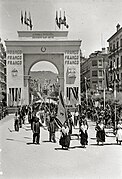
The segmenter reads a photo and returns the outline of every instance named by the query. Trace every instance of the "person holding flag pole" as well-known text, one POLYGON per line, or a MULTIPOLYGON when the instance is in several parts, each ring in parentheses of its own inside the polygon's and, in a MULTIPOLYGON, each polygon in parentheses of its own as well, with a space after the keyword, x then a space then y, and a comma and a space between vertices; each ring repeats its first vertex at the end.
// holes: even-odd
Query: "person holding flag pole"
POLYGON ((58 112, 56 117, 58 125, 59 124, 61 128, 61 135, 59 140, 59 144, 63 147, 62 148, 68 149, 70 145, 70 136, 68 122, 67 117, 67 113, 65 104, 63 98, 62 93, 60 90, 59 99, 58 112))
POLYGON ((58 121, 59 119, 60 127, 62 127, 62 125, 63 125, 67 118, 66 111, 66 109, 64 101, 62 94, 62 93, 60 90, 59 97, 59 102, 57 116, 58 121))

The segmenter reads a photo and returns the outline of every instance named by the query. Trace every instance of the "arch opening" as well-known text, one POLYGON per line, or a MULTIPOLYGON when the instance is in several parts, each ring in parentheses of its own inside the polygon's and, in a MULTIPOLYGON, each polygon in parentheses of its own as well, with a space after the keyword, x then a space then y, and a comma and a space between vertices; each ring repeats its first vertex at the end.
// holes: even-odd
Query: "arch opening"
POLYGON ((59 74, 58 70, 54 64, 50 62, 44 61, 41 61, 34 63, 31 67, 29 71, 29 103, 32 104, 34 102, 43 100, 48 101, 49 101, 49 98, 51 98, 55 100, 58 99, 59 91, 59 74))

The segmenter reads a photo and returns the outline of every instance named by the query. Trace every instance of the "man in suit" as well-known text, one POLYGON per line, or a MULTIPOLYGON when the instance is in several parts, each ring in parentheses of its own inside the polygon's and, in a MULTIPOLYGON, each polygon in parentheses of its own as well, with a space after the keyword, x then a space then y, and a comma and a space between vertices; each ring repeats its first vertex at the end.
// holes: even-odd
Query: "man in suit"
POLYGON ((52 142, 56 143, 55 135, 56 129, 55 116, 52 116, 51 115, 48 129, 49 133, 49 141, 52 142))
POLYGON ((39 118, 35 117, 35 120, 33 122, 33 143, 37 142, 35 143, 38 144, 39 144, 40 138, 40 127, 42 127, 42 125, 39 121, 39 118))

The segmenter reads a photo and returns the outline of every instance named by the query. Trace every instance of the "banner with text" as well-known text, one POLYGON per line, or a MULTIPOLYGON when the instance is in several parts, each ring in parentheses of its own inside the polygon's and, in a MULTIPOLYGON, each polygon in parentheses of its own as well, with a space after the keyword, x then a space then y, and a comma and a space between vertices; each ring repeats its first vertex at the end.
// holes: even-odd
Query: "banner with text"
POLYGON ((7 53, 7 63, 6 61, 7 65, 7 83, 10 88, 15 88, 24 86, 23 85, 23 55, 21 50, 8 50, 7 53))
POLYGON ((66 52, 65 50, 64 59, 64 94, 67 107, 68 106, 73 107, 78 104, 80 103, 80 51, 78 50, 67 50, 66 52))
POLYGON ((8 97, 9 101, 9 105, 11 106, 15 106, 19 104, 22 98, 22 94, 23 84, 24 83, 23 78, 23 54, 21 50, 8 50, 7 53, 7 58, 6 62, 7 70, 7 92, 9 96, 8 97))

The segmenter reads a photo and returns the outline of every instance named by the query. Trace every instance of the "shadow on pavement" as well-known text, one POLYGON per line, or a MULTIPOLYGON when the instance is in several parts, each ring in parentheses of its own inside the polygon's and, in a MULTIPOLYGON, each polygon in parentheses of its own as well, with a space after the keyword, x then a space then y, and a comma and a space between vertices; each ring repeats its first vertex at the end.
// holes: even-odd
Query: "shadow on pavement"
POLYGON ((99 144, 91 144, 89 145, 95 146, 99 146, 112 145, 117 145, 117 143, 104 143, 103 145, 101 144, 97 145, 99 144))
POLYGON ((9 132, 17 132, 14 130, 10 130, 12 129, 8 128, 9 132))
POLYGON ((31 131, 31 129, 29 129, 23 128, 27 131, 31 131))
POLYGON ((81 146, 81 145, 73 147, 76 148, 86 148, 81 146))
POLYGON ((7 140, 17 142, 27 143, 25 141, 17 140, 9 138, 5 139, 7 140))
POLYGON ((14 139, 5 139, 7 140, 14 141, 14 139))
MULTIPOLYGON (((66 151, 70 151, 68 149, 62 148, 55 148, 55 150, 59 150, 66 151)), ((69 147, 69 149, 70 149, 70 148, 69 147)))
POLYGON ((29 137, 23 137, 26 139, 32 139, 29 137))
POLYGON ((29 142, 25 144, 29 145, 33 145, 31 144, 35 145, 33 142, 29 142))
MULTIPOLYGON (((84 147, 83 147, 81 145, 77 146, 69 147, 69 149, 70 149, 83 148, 84 150, 84 147)), ((62 148, 55 148, 55 150, 66 150, 68 149, 62 148)))
POLYGON ((96 140, 96 139, 97 138, 93 137, 89 139, 96 140))
POLYGON ((117 143, 104 143, 104 145, 117 145, 117 143))
POLYGON ((52 143, 52 142, 48 140, 45 140, 41 142, 47 143, 50 142, 48 143, 52 143))

